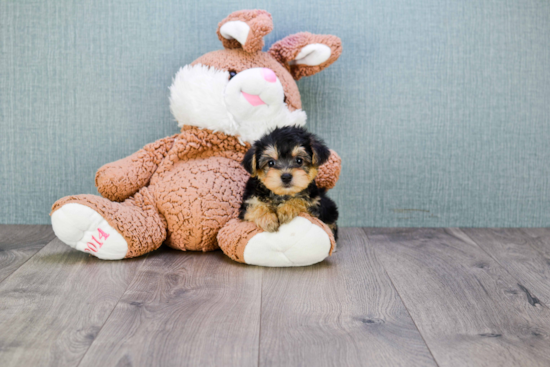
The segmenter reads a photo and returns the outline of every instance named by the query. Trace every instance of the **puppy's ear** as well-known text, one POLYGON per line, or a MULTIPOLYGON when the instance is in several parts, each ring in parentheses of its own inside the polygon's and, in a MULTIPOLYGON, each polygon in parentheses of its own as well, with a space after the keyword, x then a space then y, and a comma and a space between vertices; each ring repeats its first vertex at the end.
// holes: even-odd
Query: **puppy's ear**
POLYGON ((245 155, 242 162, 242 165, 247 172, 252 176, 256 176, 256 167, 257 163, 256 162, 255 147, 251 147, 245 155))
POLYGON ((313 136, 312 135, 310 142, 313 153, 312 161, 314 165, 319 166, 325 163, 329 159, 330 155, 330 150, 326 146, 323 141, 313 136))

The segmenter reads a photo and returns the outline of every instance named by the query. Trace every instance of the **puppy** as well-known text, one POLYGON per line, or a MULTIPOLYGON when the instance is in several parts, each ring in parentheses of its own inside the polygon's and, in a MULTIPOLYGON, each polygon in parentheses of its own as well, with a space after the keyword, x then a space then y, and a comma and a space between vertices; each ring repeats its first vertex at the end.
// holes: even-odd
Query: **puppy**
POLYGON ((337 239, 337 226, 338 210, 336 204, 324 194, 326 190, 318 188, 315 181, 319 166, 326 162, 330 155, 330 151, 321 140, 301 127, 287 126, 289 127, 277 128, 257 141, 245 155, 242 164, 251 176, 246 185, 239 215, 239 219, 253 222, 265 231, 272 232, 277 231, 279 226, 289 222, 301 213, 307 213, 327 224, 337 239))

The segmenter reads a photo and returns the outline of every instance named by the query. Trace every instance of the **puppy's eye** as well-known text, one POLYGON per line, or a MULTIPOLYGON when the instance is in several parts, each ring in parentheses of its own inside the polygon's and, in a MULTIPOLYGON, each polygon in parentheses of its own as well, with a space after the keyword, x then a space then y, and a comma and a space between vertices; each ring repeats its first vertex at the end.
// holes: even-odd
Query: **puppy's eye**
POLYGON ((302 158, 296 158, 296 163, 299 165, 301 165, 303 162, 302 158))
POLYGON ((230 70, 229 73, 229 80, 230 80, 237 75, 237 72, 233 70, 230 70))
POLYGON ((268 166, 270 167, 274 167, 275 163, 273 160, 269 160, 271 161, 268 161, 268 166))

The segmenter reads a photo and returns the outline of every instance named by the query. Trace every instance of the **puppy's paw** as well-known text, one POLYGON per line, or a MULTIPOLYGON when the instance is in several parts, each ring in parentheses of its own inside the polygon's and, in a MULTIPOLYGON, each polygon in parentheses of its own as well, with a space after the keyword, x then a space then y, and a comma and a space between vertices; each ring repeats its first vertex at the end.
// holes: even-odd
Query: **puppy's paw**
POLYGON ((277 208, 277 214, 279 223, 282 225, 290 222, 302 212, 307 212, 307 203, 302 199, 291 199, 286 202, 277 208))
POLYGON ((285 224, 290 222, 299 214, 294 210, 286 206, 284 206, 277 210, 277 212, 278 220, 280 224, 285 224))
POLYGON ((247 211, 244 217, 245 220, 255 223, 259 227, 265 231, 270 232, 274 232, 278 230, 279 226, 279 221, 276 213, 272 211, 270 207, 265 203, 261 201, 256 197, 252 197, 246 201, 248 206, 247 211))
POLYGON ((276 214, 272 212, 269 212, 255 219, 254 221, 257 226, 268 232, 275 232, 278 230, 279 226, 279 222, 278 218, 276 214))

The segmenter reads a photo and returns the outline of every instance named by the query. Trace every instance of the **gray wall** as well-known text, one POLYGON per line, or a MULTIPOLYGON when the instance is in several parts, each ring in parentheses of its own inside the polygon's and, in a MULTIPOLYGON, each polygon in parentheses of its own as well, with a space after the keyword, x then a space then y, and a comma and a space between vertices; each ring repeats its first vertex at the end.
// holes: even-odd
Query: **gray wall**
POLYGON ((264 8, 272 13, 276 29, 266 39, 267 46, 290 33, 306 30, 316 33, 335 33, 343 39, 344 53, 338 62, 322 73, 299 82, 311 129, 321 135, 345 159, 340 183, 331 193, 341 207, 341 225, 385 226, 550 226, 550 189, 548 163, 550 159, 550 2, 543 0, 423 0, 297 1, 293 0, 258 2, 251 1, 119 0, 1 0, 0 11, 0 223, 49 223, 48 210, 57 197, 80 193, 96 193, 93 174, 102 164, 124 157, 150 142, 178 131, 168 108, 168 86, 178 68, 207 52, 221 47, 215 33, 218 22, 235 9, 264 8))

